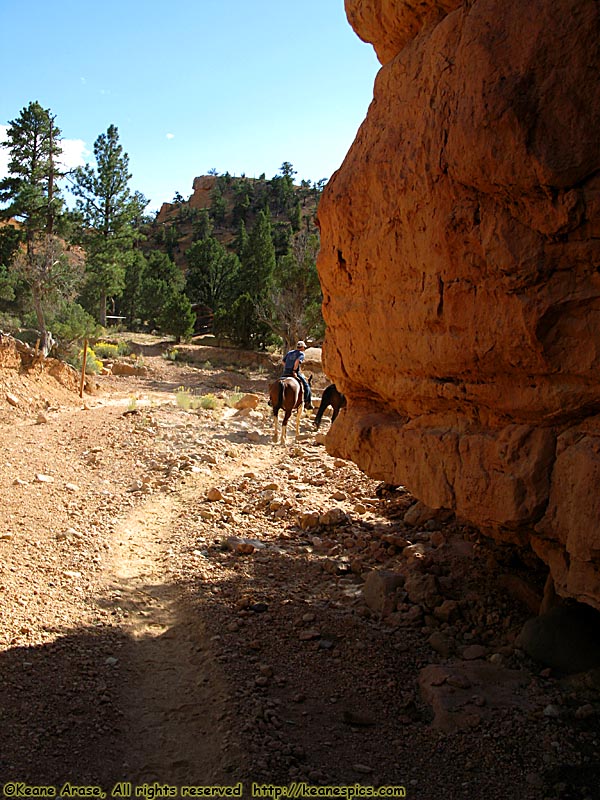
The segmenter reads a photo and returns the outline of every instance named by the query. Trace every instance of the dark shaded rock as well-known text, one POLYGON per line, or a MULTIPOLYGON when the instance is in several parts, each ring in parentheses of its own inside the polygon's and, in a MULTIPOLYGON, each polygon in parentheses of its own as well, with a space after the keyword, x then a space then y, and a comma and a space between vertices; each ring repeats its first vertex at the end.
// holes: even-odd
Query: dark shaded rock
POLYGON ((566 602, 539 616, 527 621, 517 639, 516 644, 537 662, 567 674, 587 671, 600 666, 600 613, 590 607, 573 602, 566 602))

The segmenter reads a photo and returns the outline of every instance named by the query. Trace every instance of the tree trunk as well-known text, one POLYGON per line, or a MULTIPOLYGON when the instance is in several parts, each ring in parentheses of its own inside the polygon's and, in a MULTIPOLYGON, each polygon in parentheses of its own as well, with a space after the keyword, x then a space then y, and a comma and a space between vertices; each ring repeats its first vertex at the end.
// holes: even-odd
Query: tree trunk
POLYGON ((48 354, 50 348, 49 335, 46 329, 45 318, 42 303, 42 295, 39 287, 32 287, 32 298, 37 320, 37 326, 40 333, 40 343, 44 357, 48 354))
POLYGON ((99 318, 99 322, 103 327, 107 327, 106 326, 107 298, 106 293, 103 292, 100 297, 99 318))

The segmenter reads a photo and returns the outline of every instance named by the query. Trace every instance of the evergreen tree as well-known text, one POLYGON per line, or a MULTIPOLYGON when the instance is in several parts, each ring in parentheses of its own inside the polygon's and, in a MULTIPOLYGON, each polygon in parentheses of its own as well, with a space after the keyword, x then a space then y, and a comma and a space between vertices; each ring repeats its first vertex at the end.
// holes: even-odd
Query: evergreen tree
POLYGON ((20 242, 22 241, 22 234, 20 229, 16 225, 10 224, 0 227, 0 266, 7 268, 14 258, 18 250, 20 242))
POLYGON ((213 230, 213 225, 208 210, 204 208, 199 210, 199 212, 197 217, 193 224, 193 240, 195 241, 203 239, 211 235, 213 230))
POLYGON ((241 345, 262 347, 266 345, 270 328, 271 306, 271 289, 276 260, 271 230, 271 224, 268 214, 262 211, 258 215, 241 256, 241 265, 238 282, 238 297, 232 309, 233 334, 241 345))
POLYGON ((8 127, 6 140, 2 143, 9 151, 8 177, 0 181, 0 202, 7 204, 0 212, 0 220, 14 218, 19 222, 18 232, 3 230, 2 255, 10 257, 10 267, 29 288, 45 353, 46 351, 46 318, 50 304, 71 293, 77 270, 69 277, 70 266, 73 259, 66 254, 62 243, 55 235, 59 230, 63 212, 63 204, 56 182, 61 176, 58 167, 58 159, 61 155, 60 132, 51 113, 37 102, 31 102, 8 127), (19 248, 20 243, 24 245, 24 249, 19 248))
POLYGON ((95 169, 90 165, 76 169, 73 192, 77 198, 77 206, 82 215, 84 225, 82 239, 88 255, 87 285, 85 295, 88 302, 97 304, 100 324, 105 325, 106 319, 107 298, 114 295, 119 296, 123 290, 127 265, 134 256, 133 245, 138 236, 135 225, 148 201, 138 192, 132 195, 128 185, 131 178, 129 171, 129 159, 119 142, 118 129, 112 124, 105 133, 99 136, 94 145, 95 169))
MULTIPOLYGON (((11 279, 11 275, 7 267, 0 263, 0 301, 8 301, 7 306, 15 300, 15 294, 12 280, 11 279)), ((0 304, 1 309, 3 304, 0 304)))
POLYGON ((126 317, 128 326, 131 328, 134 324, 135 320, 139 318, 140 303, 143 277, 147 266, 147 260, 141 251, 136 250, 133 256, 127 263, 125 275, 125 283, 120 304, 121 311, 126 317))
POLYGON ((277 222, 272 227, 272 239, 275 250, 275 254, 277 258, 288 253, 289 252, 291 236, 292 232, 291 227, 287 222, 277 222))
POLYGON ((222 191, 218 183, 216 184, 212 192, 212 200, 210 210, 212 218, 216 224, 222 224, 225 219, 227 207, 222 191))
POLYGON ((248 243, 248 236, 245 224, 243 220, 239 224, 238 231, 237 235, 234 241, 234 249, 240 259, 242 258, 246 250, 248 243))
POLYGON ((167 255, 159 251, 154 251, 149 256, 141 271, 137 308, 140 318, 148 323, 151 329, 161 327, 160 321, 163 308, 167 305, 174 295, 180 294, 183 290, 185 282, 182 272, 167 255))
POLYGON ((258 215, 241 257, 242 263, 242 270, 240 276, 241 285, 253 297, 258 298, 263 296, 270 286, 275 265, 275 251, 272 238, 272 227, 269 215, 262 210, 258 215))
POLYGON ((62 214, 63 203, 56 185, 61 175, 58 168, 58 159, 63 151, 60 145, 60 130, 55 123, 55 117, 37 102, 31 102, 28 107, 22 109, 20 116, 9 124, 6 140, 2 144, 10 150, 8 169, 9 175, 0 182, 0 202, 8 203, 6 207, 0 210, 0 219, 16 218, 23 227, 25 240, 29 248, 36 237, 42 234, 53 235, 56 231, 57 218, 62 214))
POLYGON ((176 337, 177 342, 180 342, 182 338, 189 338, 193 333, 195 320, 196 316, 192 310, 190 300, 184 292, 173 291, 168 298, 161 311, 158 319, 158 323, 161 331, 176 337))
POLYGON ((176 250, 178 250, 179 244, 181 237, 180 231, 177 225, 173 223, 163 225, 164 237, 164 243, 166 247, 167 254, 171 260, 174 260, 176 250))
POLYGON ((324 325, 321 312, 322 296, 316 265, 320 244, 318 235, 302 231, 293 240, 290 253, 279 258, 273 276, 271 291, 271 313, 269 320, 271 330, 283 339, 288 348, 294 347, 295 342, 309 334, 320 336, 324 333, 324 325))
POLYGON ((240 268, 239 258, 233 253, 228 252, 226 248, 213 237, 209 236, 193 245, 187 252, 188 270, 187 274, 186 291, 191 300, 195 303, 199 303, 207 306, 216 312, 229 306, 233 300, 235 287, 240 268))
POLYGON ((290 211, 289 214, 289 219, 293 230, 295 234, 300 230, 301 224, 301 208, 300 201, 297 201, 290 211))

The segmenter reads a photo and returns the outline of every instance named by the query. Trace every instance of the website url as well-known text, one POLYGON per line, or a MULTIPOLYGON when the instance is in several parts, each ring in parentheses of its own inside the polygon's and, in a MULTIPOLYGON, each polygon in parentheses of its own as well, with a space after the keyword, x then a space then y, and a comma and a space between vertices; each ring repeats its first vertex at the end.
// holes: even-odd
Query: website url
POLYGON ((293 782, 286 786, 267 784, 252 783, 251 795, 256 798, 269 798, 269 800, 279 800, 284 797, 290 800, 299 800, 303 798, 342 798, 346 800, 352 800, 352 798, 406 798, 406 788, 402 786, 383 786, 379 787, 367 786, 357 783, 348 785, 326 786, 313 785, 305 782, 293 782))

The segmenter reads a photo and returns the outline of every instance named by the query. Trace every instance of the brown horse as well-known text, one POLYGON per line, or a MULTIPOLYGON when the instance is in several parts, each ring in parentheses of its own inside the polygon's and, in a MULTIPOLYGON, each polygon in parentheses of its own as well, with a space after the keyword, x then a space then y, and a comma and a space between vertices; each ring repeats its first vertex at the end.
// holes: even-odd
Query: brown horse
POLYGON ((327 407, 331 405, 333 409, 331 423, 332 425, 339 413, 340 409, 346 407, 346 397, 336 388, 335 384, 330 384, 323 392, 322 399, 316 416, 314 422, 315 428, 318 430, 320 426, 322 417, 327 407))
POLYGON ((280 442, 285 445, 287 432, 287 425, 290 417, 293 411, 297 410, 296 425, 296 439, 299 435, 300 422, 303 406, 303 388, 299 381, 292 377, 283 377, 269 385, 269 403, 273 408, 274 420, 275 420, 273 441, 277 444, 278 438, 278 411, 283 408, 284 414, 282 425, 280 442))

